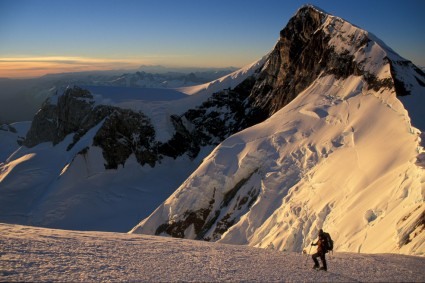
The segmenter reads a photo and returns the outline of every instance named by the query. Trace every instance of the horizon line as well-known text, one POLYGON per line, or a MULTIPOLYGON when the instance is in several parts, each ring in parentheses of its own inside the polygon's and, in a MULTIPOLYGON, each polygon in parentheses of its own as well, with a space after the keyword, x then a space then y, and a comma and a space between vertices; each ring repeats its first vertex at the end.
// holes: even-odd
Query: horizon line
POLYGON ((232 65, 226 66, 212 66, 205 64, 201 65, 177 64, 162 64, 159 62, 153 62, 148 59, 157 58, 162 58, 173 57, 173 55, 162 56, 158 55, 152 55, 139 58, 121 59, 72 56, 37 56, 39 57, 30 56, 0 57, 0 78, 5 79, 33 79, 51 75, 55 75, 79 73, 91 72, 136 71, 144 67, 159 67, 173 69, 220 69, 233 68, 238 69, 242 67, 232 65))

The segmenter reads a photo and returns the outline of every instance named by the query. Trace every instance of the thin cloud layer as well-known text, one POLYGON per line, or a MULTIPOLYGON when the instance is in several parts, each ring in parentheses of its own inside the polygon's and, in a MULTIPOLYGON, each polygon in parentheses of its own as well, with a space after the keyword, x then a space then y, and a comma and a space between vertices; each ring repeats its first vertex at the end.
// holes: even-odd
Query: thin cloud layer
POLYGON ((20 57, 0 58, 0 77, 16 78, 23 77, 36 77, 51 73, 72 72, 85 71, 100 70, 123 69, 131 69, 136 68, 142 64, 140 60, 123 60, 94 58, 50 56, 48 57, 20 57))

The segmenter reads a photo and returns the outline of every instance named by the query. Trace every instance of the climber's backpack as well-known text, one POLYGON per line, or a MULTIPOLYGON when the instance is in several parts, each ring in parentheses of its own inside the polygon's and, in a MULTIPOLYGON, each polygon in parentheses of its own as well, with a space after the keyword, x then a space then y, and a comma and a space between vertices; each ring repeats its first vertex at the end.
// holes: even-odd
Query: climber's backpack
POLYGON ((324 233, 325 244, 326 252, 330 251, 334 251, 333 250, 334 243, 329 233, 324 233))

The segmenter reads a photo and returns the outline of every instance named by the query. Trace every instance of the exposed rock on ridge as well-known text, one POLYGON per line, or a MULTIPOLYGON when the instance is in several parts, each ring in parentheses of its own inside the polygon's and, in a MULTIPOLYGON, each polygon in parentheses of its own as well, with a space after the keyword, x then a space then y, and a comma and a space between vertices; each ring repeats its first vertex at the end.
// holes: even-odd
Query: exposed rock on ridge
POLYGON ((386 46, 380 46, 383 52, 388 52, 384 63, 391 67, 391 75, 381 78, 368 68, 374 59, 363 55, 383 43, 372 41, 375 37, 367 32, 356 27, 341 19, 327 14, 315 7, 308 5, 300 9, 295 16, 290 19, 287 25, 280 33, 280 38, 272 52, 267 63, 255 85, 251 94, 254 101, 254 105, 259 107, 271 115, 290 102, 316 79, 321 76, 331 74, 338 78, 346 78, 350 76, 362 76, 367 83, 369 89, 378 90, 382 88, 391 88, 395 86, 396 93, 401 96, 410 94, 409 89, 398 76, 393 65, 408 65, 414 68, 417 73, 416 79, 423 85, 425 81, 425 74, 410 62, 403 59, 386 46), (335 40, 345 43, 340 46, 335 46, 335 40))

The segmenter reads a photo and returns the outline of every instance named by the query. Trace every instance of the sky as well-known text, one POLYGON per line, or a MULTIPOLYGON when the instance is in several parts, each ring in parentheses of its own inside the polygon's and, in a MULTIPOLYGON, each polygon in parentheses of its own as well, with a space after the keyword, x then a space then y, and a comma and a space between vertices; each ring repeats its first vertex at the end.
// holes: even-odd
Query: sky
POLYGON ((425 66, 425 18, 422 13, 425 9, 425 0, 368 0, 346 1, 322 0, 300 1, 264 0, 260 1, 220 0, 213 1, 189 0, 178 1, 164 0, 160 1, 64 0, 59 1, 53 0, 0 0, 0 77, 28 77, 60 72, 115 69, 130 69, 145 65, 160 65, 176 67, 242 67, 260 58, 272 49, 278 39, 280 30, 303 4, 310 3, 373 33, 402 56, 420 66, 425 66))

